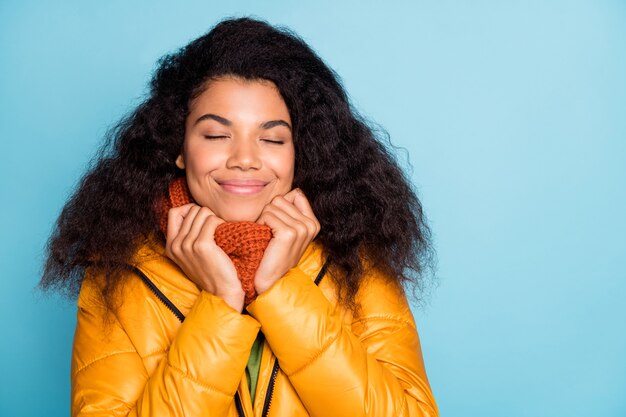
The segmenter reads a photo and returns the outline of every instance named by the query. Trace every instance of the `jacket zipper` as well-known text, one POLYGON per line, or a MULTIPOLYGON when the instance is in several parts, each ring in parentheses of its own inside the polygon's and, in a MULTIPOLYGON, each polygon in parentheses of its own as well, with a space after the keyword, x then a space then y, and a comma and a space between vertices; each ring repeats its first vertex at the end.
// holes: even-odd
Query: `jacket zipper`
MULTIPOLYGON (((137 273, 142 280, 146 285, 156 296, 178 319, 182 323, 186 317, 177 308, 156 286, 139 268, 129 265, 130 269, 137 273)), ((267 417, 270 409, 275 383, 278 373, 280 368, 277 359, 275 359, 270 379, 266 393, 263 408, 262 417, 267 417)), ((331 262, 327 259, 317 276, 314 282, 317 286, 324 276, 328 267, 331 262)), ((237 411, 239 417, 245 417, 245 415, 239 395, 237 391, 234 398, 237 411)))
MULTIPOLYGON (((157 299, 163 303, 176 317, 181 323, 184 322, 185 316, 178 309, 158 288, 140 269, 134 266, 129 265, 130 269, 132 269, 142 280, 151 291, 156 295, 157 299)), ((245 417, 242 404, 238 392, 236 392, 234 398, 237 411, 239 417, 245 417)))
MULTIPOLYGON (((270 409, 272 399, 275 383, 280 367, 277 359, 275 359, 271 375, 266 394, 263 408, 262 417, 267 417, 270 409)), ((323 265, 314 282, 317 286, 324 276, 328 268, 330 263, 328 258, 323 265)))
POLYGON ((271 376, 266 394, 263 408, 262 417, 267 417, 271 404, 275 383, 278 373, 279 369, 279 365, 277 360, 275 358, 271 376))
POLYGON ((237 411, 238 416, 241 417, 245 417, 245 415, 241 401, 241 400, 237 391, 235 395, 235 404, 237 411))
POLYGON ((135 272, 142 280, 146 285, 167 308, 174 314, 181 323, 184 321, 185 317, 177 308, 158 288, 140 269, 134 266, 129 265, 129 268, 135 272))

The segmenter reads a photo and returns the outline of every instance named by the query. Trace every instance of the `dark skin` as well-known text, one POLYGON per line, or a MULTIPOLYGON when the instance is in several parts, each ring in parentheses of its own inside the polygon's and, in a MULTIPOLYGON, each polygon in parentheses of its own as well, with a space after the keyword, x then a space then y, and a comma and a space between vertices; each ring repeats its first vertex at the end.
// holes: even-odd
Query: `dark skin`
POLYGON ((290 269, 296 266, 306 248, 319 232, 320 226, 308 200, 300 189, 292 189, 294 160, 293 141, 291 135, 289 112, 277 89, 269 82, 245 81, 235 78, 224 78, 210 82, 206 90, 190 106, 190 113, 187 119, 184 151, 175 162, 178 167, 185 170, 192 195, 199 204, 189 204, 169 210, 166 240, 166 253, 198 287, 221 298, 231 307, 239 312, 243 311, 245 295, 233 264, 228 256, 215 244, 214 233, 218 225, 226 221, 253 221, 271 228, 272 236, 254 278, 257 295, 265 292, 290 269))
MULTIPOLYGON (((221 298, 231 307, 237 311, 243 311, 245 294, 232 261, 214 241, 215 228, 225 221, 218 217, 208 208, 191 203, 171 210, 168 215, 166 254, 180 266, 187 276, 191 280, 200 288, 221 298)), ((254 278, 256 293, 261 294, 267 290, 290 269, 296 266, 306 248, 318 233, 320 227, 307 199, 299 189, 295 189, 284 196, 277 196, 264 209, 256 223, 270 226, 273 236, 265 252, 254 278)))

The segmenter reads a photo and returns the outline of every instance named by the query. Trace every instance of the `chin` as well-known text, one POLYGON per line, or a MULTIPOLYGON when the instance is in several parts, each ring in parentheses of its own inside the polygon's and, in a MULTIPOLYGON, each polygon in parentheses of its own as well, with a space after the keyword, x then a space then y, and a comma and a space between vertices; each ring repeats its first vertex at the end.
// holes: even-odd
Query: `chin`
POLYGON ((255 222, 260 216, 261 212, 256 210, 253 211, 249 210, 225 210, 222 216, 217 215, 224 220, 228 222, 235 222, 244 221, 255 222))

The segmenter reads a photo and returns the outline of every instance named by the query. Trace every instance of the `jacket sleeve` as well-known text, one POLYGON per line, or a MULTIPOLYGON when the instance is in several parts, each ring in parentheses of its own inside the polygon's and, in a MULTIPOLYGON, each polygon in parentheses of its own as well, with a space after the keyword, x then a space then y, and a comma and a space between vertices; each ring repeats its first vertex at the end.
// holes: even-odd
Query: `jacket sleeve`
POLYGON ((380 275, 371 276, 365 281, 357 299, 361 309, 355 321, 346 324, 339 315, 339 309, 335 308, 310 278, 297 268, 293 268, 272 287, 248 306, 248 312, 261 323, 261 328, 283 371, 288 377, 312 417, 347 416, 438 416, 438 411, 425 372, 417 330, 403 290, 395 284, 385 282, 380 275))
MULTIPOLYGON (((246 365, 249 352, 260 326, 257 321, 230 308, 222 299, 205 292, 201 292, 191 310, 173 338, 170 346, 141 356, 133 344, 138 331, 157 340, 165 334, 162 328, 150 323, 150 317, 136 317, 134 321, 120 320, 120 314, 128 314, 128 310, 135 312, 126 302, 115 315, 106 315, 106 310, 98 298, 98 292, 91 280, 84 282, 79 299, 78 317, 72 356, 72 416, 173 416, 204 415, 209 408, 214 416, 225 416, 234 405, 233 399, 246 365), (154 355, 159 360, 149 373, 144 365, 154 355), (157 330, 158 335, 149 333, 151 328, 157 330), (120 323, 136 323, 126 327, 120 323)), ((143 310, 145 314, 163 314, 162 307, 153 303, 143 310)), ((127 299, 139 302, 154 298, 149 294, 134 294, 127 299)), ((125 285, 123 291, 143 291, 140 285, 125 285)), ((167 346, 167 341, 161 341, 161 346, 167 346)))

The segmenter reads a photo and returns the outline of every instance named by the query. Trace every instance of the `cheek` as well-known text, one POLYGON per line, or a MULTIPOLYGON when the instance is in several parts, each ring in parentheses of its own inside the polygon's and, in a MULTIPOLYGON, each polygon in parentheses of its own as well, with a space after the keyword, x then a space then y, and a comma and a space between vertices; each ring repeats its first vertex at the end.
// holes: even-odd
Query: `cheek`
POLYGON ((290 188, 293 181, 295 160, 294 159, 294 153, 292 150, 291 152, 287 152, 283 155, 281 155, 273 161, 276 173, 279 178, 283 181, 287 183, 287 181, 290 188))
POLYGON ((219 152, 216 152, 201 146, 194 147, 191 147, 185 150, 185 160, 186 170, 190 173, 196 175, 208 172, 215 169, 219 166, 221 158, 219 152))

